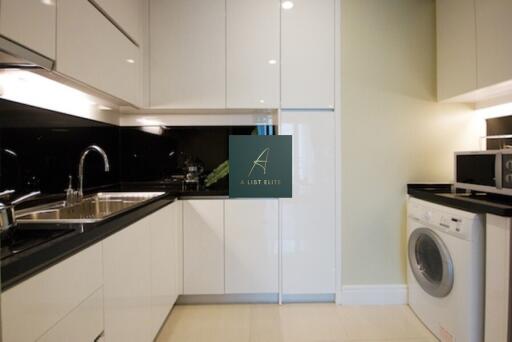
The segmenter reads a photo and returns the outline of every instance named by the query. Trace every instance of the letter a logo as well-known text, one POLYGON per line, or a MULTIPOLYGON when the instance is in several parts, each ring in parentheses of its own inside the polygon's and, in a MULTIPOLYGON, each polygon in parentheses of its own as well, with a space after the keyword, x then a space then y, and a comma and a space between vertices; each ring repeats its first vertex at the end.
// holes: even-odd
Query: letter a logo
POLYGON ((253 163, 252 167, 247 177, 251 176, 252 173, 256 166, 260 167, 263 171, 264 175, 266 172, 270 148, 265 148, 261 153, 253 163))

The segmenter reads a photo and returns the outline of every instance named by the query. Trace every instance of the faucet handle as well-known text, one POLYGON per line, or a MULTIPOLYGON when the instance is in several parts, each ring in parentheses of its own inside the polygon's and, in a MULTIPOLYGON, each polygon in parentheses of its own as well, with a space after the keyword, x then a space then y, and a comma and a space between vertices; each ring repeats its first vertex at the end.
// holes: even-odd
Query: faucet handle
POLYGON ((16 199, 11 202, 11 205, 17 205, 29 199, 39 195, 41 194, 41 191, 35 191, 30 193, 29 193, 20 197, 16 199))
POLYGON ((14 191, 16 190, 7 190, 0 192, 0 198, 8 197, 10 195, 16 192, 14 191))

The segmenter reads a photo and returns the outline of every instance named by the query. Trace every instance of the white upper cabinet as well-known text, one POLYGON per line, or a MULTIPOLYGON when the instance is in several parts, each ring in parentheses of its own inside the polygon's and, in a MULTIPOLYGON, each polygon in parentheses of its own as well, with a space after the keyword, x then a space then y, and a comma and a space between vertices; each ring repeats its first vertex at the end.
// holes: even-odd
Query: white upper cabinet
POLYGON ((284 108, 334 108, 335 98, 335 0, 294 0, 284 2, 281 11, 281 51, 282 55, 281 105, 284 108))
POLYGON ((278 285, 278 199, 231 199, 225 201, 225 293, 233 294, 278 293, 278 285))
POLYGON ((225 0, 151 0, 150 5, 150 107, 179 108, 224 108, 226 99, 226 35, 225 0))
POLYGON ((142 67, 140 50, 99 11, 88 0, 65 0, 58 3, 59 8, 57 16, 57 71, 65 75, 102 91, 137 106, 141 104, 142 90, 142 80, 141 75, 142 67))
POLYGON ((454 102, 483 102, 501 96, 506 96, 512 94, 512 41, 509 36, 512 31, 512 22, 509 17, 512 12, 512 2, 508 0, 443 0, 437 2, 438 95, 438 100, 448 100, 454 102))
POLYGON ((481 88, 507 81, 512 80, 512 41, 511 37, 512 29, 512 1, 508 0, 476 0, 477 51, 478 69, 478 87, 481 88))
POLYGON ((121 27, 124 32, 140 46, 142 44, 142 40, 144 29, 144 14, 146 10, 147 0, 94 0, 97 4, 117 25, 121 27))
POLYGON ((2 0, 0 3, 0 34, 40 54, 55 60, 55 42, 56 20, 56 0, 41 1, 35 0, 2 0))
POLYGON ((474 0, 442 0, 436 2, 437 18, 437 64, 438 100, 445 100, 477 89, 477 80, 476 73, 477 67, 475 29, 476 31, 475 14, 475 5, 474 0))
POLYGON ((279 64, 280 58, 279 53, 280 5, 279 0, 227 0, 227 81, 227 108, 279 108, 279 64))
POLYGON ((224 200, 187 200, 183 202, 183 223, 184 245, 184 294, 196 295, 201 294, 224 294, 224 200))

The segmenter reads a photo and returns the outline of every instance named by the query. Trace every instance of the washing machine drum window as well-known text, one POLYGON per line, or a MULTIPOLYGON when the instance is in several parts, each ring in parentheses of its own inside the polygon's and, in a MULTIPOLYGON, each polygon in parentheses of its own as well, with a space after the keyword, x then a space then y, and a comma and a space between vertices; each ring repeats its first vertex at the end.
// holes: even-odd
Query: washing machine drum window
POLYGON ((412 272, 421 287, 429 294, 435 297, 444 297, 449 294, 453 286, 453 264, 450 255, 446 246, 439 236, 433 230, 426 228, 418 228, 410 235, 408 247, 409 261, 412 272))

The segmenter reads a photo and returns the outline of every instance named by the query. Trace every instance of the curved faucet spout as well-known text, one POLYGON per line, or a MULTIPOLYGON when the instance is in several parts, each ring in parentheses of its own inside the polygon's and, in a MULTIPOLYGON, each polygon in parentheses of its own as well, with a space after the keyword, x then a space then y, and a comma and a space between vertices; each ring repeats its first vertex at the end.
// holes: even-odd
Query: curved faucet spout
POLYGON ((83 172, 85 159, 86 157, 89 153, 90 152, 94 151, 98 153, 102 156, 104 163, 104 169, 105 173, 110 171, 110 167, 108 157, 106 153, 102 148, 97 145, 90 145, 83 151, 80 158, 78 174, 79 182, 79 186, 78 195, 81 200, 83 197, 83 172))

